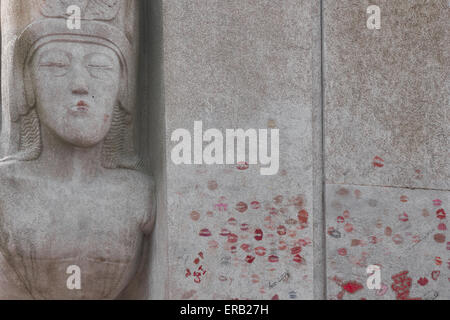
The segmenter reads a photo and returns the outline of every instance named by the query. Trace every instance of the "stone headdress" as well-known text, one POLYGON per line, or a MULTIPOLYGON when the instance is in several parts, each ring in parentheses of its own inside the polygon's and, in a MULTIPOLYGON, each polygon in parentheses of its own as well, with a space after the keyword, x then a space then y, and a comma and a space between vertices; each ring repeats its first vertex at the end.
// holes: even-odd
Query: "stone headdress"
POLYGON ((35 107, 34 94, 30 94, 30 77, 27 66, 36 50, 49 42, 74 42, 93 43, 108 47, 115 52, 119 59, 121 67, 121 81, 119 97, 115 107, 111 130, 104 142, 102 163, 105 168, 137 168, 140 162, 135 154, 133 139, 135 107, 135 75, 136 47, 133 42, 134 30, 134 23, 126 18, 134 15, 130 10, 135 10, 135 0, 26 0, 27 5, 20 0, 7 0, 5 1, 23 16, 15 17, 26 21, 16 21, 11 40, 6 45, 7 63, 3 64, 4 71, 2 80, 7 83, 3 87, 2 143, 4 152, 7 156, 6 160, 29 161, 38 159, 42 148, 39 119, 35 107), (77 5, 81 10, 81 29, 69 29, 67 23, 67 8, 72 5, 77 5))

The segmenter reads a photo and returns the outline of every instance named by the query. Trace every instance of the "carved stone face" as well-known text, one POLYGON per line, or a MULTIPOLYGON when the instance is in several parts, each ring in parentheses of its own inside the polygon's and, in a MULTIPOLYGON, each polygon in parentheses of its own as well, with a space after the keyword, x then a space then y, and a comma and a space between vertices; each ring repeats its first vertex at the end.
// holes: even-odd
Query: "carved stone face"
POLYGON ((91 147, 103 141, 110 129, 114 107, 117 103, 121 73, 119 60, 115 52, 108 48, 100 45, 88 43, 52 42, 41 47, 37 50, 32 58, 30 68, 30 75, 34 93, 35 102, 41 125, 45 126, 62 140, 78 147, 91 147))

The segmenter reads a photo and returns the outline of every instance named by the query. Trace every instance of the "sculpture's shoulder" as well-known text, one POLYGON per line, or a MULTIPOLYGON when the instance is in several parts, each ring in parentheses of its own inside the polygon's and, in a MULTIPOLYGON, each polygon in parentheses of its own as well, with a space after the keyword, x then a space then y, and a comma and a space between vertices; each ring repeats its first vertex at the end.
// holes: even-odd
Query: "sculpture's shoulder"
POLYGON ((8 178, 6 179, 15 178, 23 178, 27 176, 30 176, 31 173, 27 164, 27 162, 15 161, 9 161, 5 162, 0 162, 0 179, 3 178, 8 178))
POLYGON ((12 176, 17 170, 17 162, 0 162, 0 181, 7 178, 12 176))
POLYGON ((133 207, 133 211, 139 214, 142 231, 145 233, 150 233, 153 227, 156 213, 156 203, 155 184, 152 177, 142 172, 132 170, 120 169, 115 169, 111 173, 114 183, 121 184, 128 201, 129 205, 133 207))
POLYGON ((6 209, 6 205, 11 202, 15 198, 17 194, 17 190, 20 189, 20 185, 24 185, 23 178, 20 168, 20 164, 12 162, 7 163, 0 163, 0 215, 4 214, 6 209))
POLYGON ((19 181, 24 180, 26 176, 25 170, 26 170, 22 163, 16 162, 9 162, 1 163, 0 161, 0 200, 3 194, 19 183, 19 181))
POLYGON ((154 189, 154 183, 153 178, 149 175, 143 172, 134 170, 122 169, 116 169, 112 170, 109 170, 109 177, 114 183, 121 184, 125 187, 132 192, 139 194, 146 193, 146 194, 153 193, 154 189))

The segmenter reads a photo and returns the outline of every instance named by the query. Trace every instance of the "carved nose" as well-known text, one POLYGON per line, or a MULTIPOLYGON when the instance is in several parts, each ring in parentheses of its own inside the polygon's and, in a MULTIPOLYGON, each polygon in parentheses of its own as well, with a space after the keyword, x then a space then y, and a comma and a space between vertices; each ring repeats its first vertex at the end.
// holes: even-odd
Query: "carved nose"
POLYGON ((88 92, 88 87, 86 81, 86 80, 88 76, 87 72, 82 68, 84 67, 76 65, 73 70, 72 75, 73 79, 72 86, 72 93, 76 95, 86 95, 90 92, 88 92))

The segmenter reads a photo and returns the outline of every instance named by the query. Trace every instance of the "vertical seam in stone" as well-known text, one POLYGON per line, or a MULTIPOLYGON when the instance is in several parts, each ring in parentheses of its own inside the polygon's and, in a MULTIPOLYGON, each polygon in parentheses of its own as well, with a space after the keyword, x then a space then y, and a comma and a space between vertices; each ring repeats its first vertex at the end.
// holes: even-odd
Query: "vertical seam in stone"
POLYGON ((321 77, 320 89, 321 111, 321 123, 322 135, 321 140, 322 154, 321 158, 322 164, 322 176, 321 174, 322 182, 322 220, 321 228, 322 250, 322 262, 321 271, 323 276, 322 279, 322 298, 327 299, 327 263, 326 259, 327 255, 326 234, 326 185, 325 166, 326 164, 325 159, 326 155, 325 140, 325 94, 324 61, 325 57, 324 52, 324 42, 325 38, 324 25, 324 0, 320 0, 320 48, 320 54, 321 58, 320 63, 321 77))
POLYGON ((321 1, 315 1, 311 8, 312 50, 311 57, 312 71, 312 103, 313 121, 312 125, 313 133, 313 164, 314 168, 313 187, 313 237, 314 241, 313 248, 313 296, 315 300, 322 300, 326 298, 326 263, 325 240, 324 233, 325 231, 324 216, 324 124, 323 120, 324 116, 323 89, 323 57, 322 10, 322 5, 321 1))

